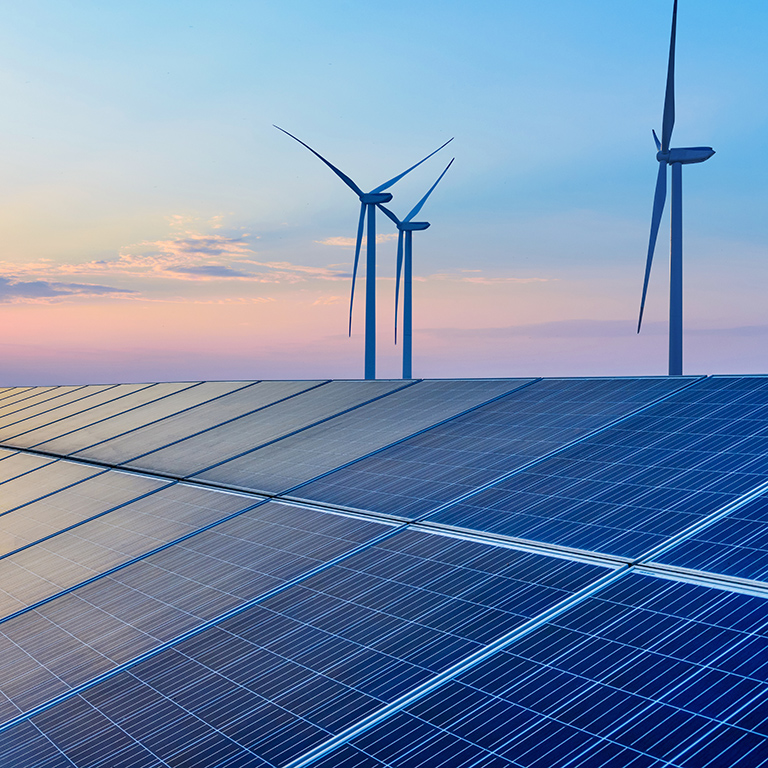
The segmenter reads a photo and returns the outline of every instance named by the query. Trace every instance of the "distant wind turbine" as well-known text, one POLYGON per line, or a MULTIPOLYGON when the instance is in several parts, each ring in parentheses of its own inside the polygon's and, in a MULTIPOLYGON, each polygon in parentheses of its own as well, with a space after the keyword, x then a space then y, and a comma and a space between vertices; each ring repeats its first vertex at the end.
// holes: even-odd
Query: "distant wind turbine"
POLYGON ((344 183, 358 195, 361 205, 356 242, 350 301, 349 332, 351 336, 352 314, 356 278, 364 230, 366 230, 367 245, 366 262, 365 355, 364 371, 365 379, 375 379, 376 312, 375 305, 376 301, 375 286, 376 271, 375 248, 376 244, 375 227, 375 211, 378 204, 386 203, 392 201, 392 194, 384 191, 420 165, 454 139, 450 139, 417 163, 388 181, 367 193, 357 186, 354 181, 308 145, 292 134, 275 125, 275 127, 307 148, 332 170, 344 183))
POLYGON ((377 206, 394 222, 398 229, 397 263, 395 309, 395 343, 397 343, 397 327, 399 304, 399 295, 401 275, 404 261, 403 357, 403 379, 412 379, 412 235, 413 231, 425 230, 430 226, 430 222, 416 222, 411 219, 418 214, 428 198, 441 180, 454 161, 453 157, 436 181, 423 197, 402 221, 391 211, 381 204, 377 206))
POLYGON ((711 147, 669 148, 675 119, 675 96, 674 81, 676 34, 678 0, 674 0, 668 68, 662 127, 662 136, 660 142, 654 130, 653 135, 658 151, 656 156, 659 163, 659 168, 654 199, 648 251, 637 332, 640 332, 654 251, 666 197, 667 175, 667 164, 672 166, 671 217, 669 340, 669 375, 682 375, 683 333, 682 248, 682 165, 705 162, 716 153, 711 147))

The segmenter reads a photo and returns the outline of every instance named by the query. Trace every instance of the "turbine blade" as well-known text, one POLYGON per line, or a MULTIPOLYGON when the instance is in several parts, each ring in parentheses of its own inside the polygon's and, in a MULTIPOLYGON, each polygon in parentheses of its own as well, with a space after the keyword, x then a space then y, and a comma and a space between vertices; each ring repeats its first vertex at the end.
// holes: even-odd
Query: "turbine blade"
POLYGON ((395 344, 397 344, 397 329, 398 321, 399 299, 399 295, 403 262, 403 247, 404 231, 400 230, 398 235, 397 258, 396 281, 395 310, 394 337, 395 344))
POLYGON ((655 131, 656 130, 652 130, 653 135, 655 144, 656 144, 657 150, 661 150, 661 143, 655 131))
POLYGON ((349 323, 349 335, 351 338, 353 304, 356 279, 362 242, 366 208, 366 204, 362 203, 361 208, 358 226, 355 250, 350 300, 349 323))
POLYGON ((383 205, 378 203, 377 206, 395 225, 399 227, 400 221, 395 214, 383 205))
POLYGON ((667 79, 662 126, 661 151, 665 153, 669 151, 672 133, 675 120, 675 92, 674 83, 677 13, 678 1, 674 0, 672 24, 669 55, 667 79))
POLYGON ((419 212, 437 185, 441 180, 456 158, 452 158, 451 160, 437 180, 423 197, 404 219, 405 223, 411 221, 415 215, 419 212))
POLYGON ((667 166, 666 162, 660 162, 654 199, 648 251, 645 272, 637 331, 639 334, 641 327, 652 262, 660 224, 666 197, 667 173, 667 166))
POLYGON ((452 138, 446 142, 417 163, 398 175, 371 191, 371 193, 378 193, 387 189, 402 178, 424 162, 450 143, 454 139, 452 138))
POLYGON ((345 174, 307 144, 288 132, 278 126, 272 126, 289 136, 308 149, 324 163, 348 186, 358 195, 364 195, 363 191, 345 174))

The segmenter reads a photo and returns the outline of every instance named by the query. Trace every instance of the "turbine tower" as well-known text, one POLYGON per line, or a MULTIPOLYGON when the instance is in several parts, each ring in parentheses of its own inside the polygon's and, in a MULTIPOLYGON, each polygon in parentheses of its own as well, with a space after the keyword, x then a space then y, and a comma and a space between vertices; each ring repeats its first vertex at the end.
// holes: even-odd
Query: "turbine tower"
POLYGON ((413 221, 413 217, 418 213, 452 164, 455 158, 453 157, 436 181, 423 197, 402 221, 391 211, 381 204, 377 206, 394 222, 398 229, 397 264, 395 308, 395 343, 397 343, 397 329, 400 282, 404 264, 403 356, 403 379, 412 379, 412 237, 413 231, 425 230, 430 226, 430 222, 419 222, 413 221))
POLYGON ((660 223, 666 199, 667 175, 667 165, 672 167, 671 212, 669 339, 669 375, 682 375, 683 336, 682 245, 682 165, 705 162, 716 153, 711 147, 669 148, 675 119, 675 101, 674 78, 677 17, 678 0, 674 0, 666 90, 663 113, 661 142, 653 131, 659 168, 654 199, 650 235, 637 332, 640 332, 653 257, 660 223))
POLYGON ((392 201, 392 194, 385 191, 453 140, 450 139, 417 163, 383 184, 366 193, 350 178, 307 144, 275 124, 275 127, 301 144, 314 154, 334 172, 359 198, 361 205, 356 241, 350 301, 349 326, 349 333, 351 337, 352 315, 356 277, 364 230, 367 238, 366 261, 365 355, 364 370, 365 379, 375 379, 376 309, 375 280, 376 276, 375 241, 375 211, 378 204, 386 203, 392 201))

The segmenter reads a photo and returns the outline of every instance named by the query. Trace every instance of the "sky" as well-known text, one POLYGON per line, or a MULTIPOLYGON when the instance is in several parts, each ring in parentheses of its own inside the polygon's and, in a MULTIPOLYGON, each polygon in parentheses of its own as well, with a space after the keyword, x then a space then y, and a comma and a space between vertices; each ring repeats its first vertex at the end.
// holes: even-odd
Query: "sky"
MULTIPOLYGON (((454 156, 456 160, 419 215, 433 226, 414 235, 414 376, 425 377, 664 375, 667 367, 668 217, 662 222, 642 334, 635 334, 657 165, 651 129, 660 130, 672 0, 484 0, 394 0, 379 4, 337 0, 162 0, 107 3, 85 0, 5 1, 0 29, 2 165, 0 176, 0 384, 280 378, 360 378, 363 374, 363 281, 357 296, 352 338, 346 336, 350 278, 359 203, 352 192, 308 151, 273 127, 276 123, 308 143, 368 190, 384 182, 454 136, 452 143, 392 188, 392 210, 404 216, 454 156)), ((768 4, 763 0, 680 0, 677 57, 677 116, 672 146, 711 145, 718 153, 707 163, 684 168, 685 374, 768 373, 768 4)), ((393 339, 396 236, 382 216, 378 224, 378 377, 400 377, 402 348, 393 339)))

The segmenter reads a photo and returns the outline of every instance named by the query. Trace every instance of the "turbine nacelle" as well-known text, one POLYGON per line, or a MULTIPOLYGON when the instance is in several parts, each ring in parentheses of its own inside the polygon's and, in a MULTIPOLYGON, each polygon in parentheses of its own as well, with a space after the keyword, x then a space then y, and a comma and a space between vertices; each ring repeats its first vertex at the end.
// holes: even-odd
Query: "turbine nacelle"
POLYGON ((682 164, 692 164, 704 162, 712 157, 716 152, 710 147, 690 147, 686 148, 672 148, 666 153, 659 151, 656 156, 657 160, 669 164, 679 163, 682 164))
POLYGON ((387 192, 376 193, 375 191, 370 193, 364 193, 359 195, 360 203, 373 205, 391 202, 393 195, 387 192))
POLYGON ((418 231, 425 230, 430 227, 430 222, 403 221, 405 222, 401 222, 396 226, 402 231, 418 231))

